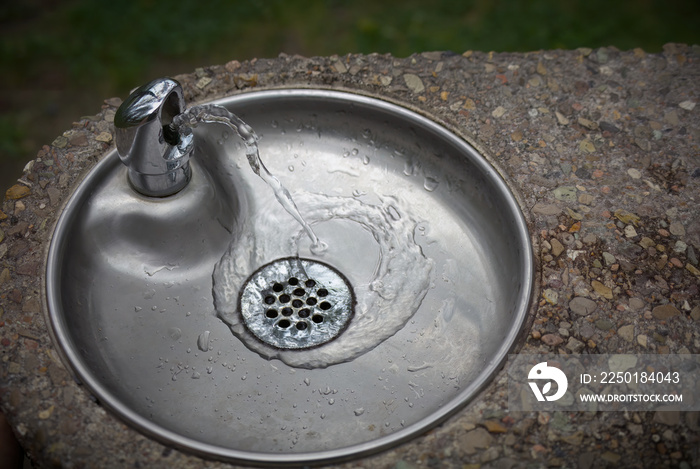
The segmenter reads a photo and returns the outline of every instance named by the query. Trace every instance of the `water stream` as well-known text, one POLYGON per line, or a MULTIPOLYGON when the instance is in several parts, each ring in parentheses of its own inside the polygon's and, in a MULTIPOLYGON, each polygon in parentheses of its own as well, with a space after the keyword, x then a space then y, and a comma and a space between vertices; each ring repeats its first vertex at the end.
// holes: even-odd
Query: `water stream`
POLYGON ((252 128, 237 116, 221 106, 213 104, 193 106, 173 119, 173 123, 181 134, 192 134, 192 129, 201 123, 218 123, 230 127, 244 141, 246 156, 250 167, 272 190, 277 200, 281 205, 302 227, 311 240, 313 251, 320 253, 327 247, 317 236, 311 227, 302 216, 289 192, 281 183, 266 167, 260 157, 257 143, 258 137, 252 128))
POLYGON ((433 261, 426 257, 414 238, 419 222, 410 215, 410 205, 396 197, 377 195, 380 203, 368 203, 355 196, 331 196, 301 191, 295 194, 296 202, 277 178, 268 171, 260 157, 257 144, 258 137, 250 126, 224 108, 216 105, 193 106, 175 119, 174 123, 181 132, 189 132, 200 123, 222 123, 233 129, 244 140, 246 157, 252 170, 266 182, 283 208, 296 219, 299 225, 280 224, 273 211, 265 210, 250 217, 234 228, 231 245, 215 267, 213 275, 213 295, 217 314, 247 347, 268 359, 278 359, 290 366, 310 369, 321 368, 351 360, 371 350, 401 329, 419 308, 430 286, 433 261), (282 350, 257 340, 247 328, 239 310, 239 293, 249 276, 263 265, 277 259, 303 255, 307 257, 318 257, 331 264, 347 276, 353 286, 356 299, 355 315, 346 330, 336 339, 319 347, 299 350, 282 350), (310 226, 318 226, 330 244, 323 243, 310 226), (303 233, 307 234, 310 244, 302 242, 303 233), (297 202, 306 216, 301 216, 297 202))

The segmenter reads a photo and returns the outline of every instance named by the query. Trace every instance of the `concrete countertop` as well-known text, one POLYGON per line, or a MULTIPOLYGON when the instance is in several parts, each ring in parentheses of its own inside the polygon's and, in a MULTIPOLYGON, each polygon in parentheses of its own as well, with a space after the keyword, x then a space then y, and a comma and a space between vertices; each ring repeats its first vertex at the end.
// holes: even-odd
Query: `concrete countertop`
MULTIPOLYGON (((700 105, 700 47, 670 44, 658 55, 612 48, 542 51, 528 53, 426 52, 401 59, 379 54, 310 58, 287 56, 207 67, 176 78, 183 84, 188 103, 201 102, 237 93, 266 88, 305 87, 348 90, 387 99, 423 113, 471 139, 500 166, 523 197, 539 264, 538 306, 515 350, 522 353, 700 353, 700 105)), ((0 399, 2 408, 36 467, 230 467, 168 448, 134 431, 93 401, 85 390, 72 379, 52 343, 46 323, 43 284, 46 249, 62 206, 85 173, 113 147, 113 116, 121 100, 112 97, 95 116, 81 118, 28 163, 17 184, 7 191, 0 213, 0 399)), ((403 445, 368 458, 346 463, 345 467, 641 467, 700 467, 700 420, 698 412, 508 412, 505 373, 501 372, 478 398, 444 424, 403 445)))

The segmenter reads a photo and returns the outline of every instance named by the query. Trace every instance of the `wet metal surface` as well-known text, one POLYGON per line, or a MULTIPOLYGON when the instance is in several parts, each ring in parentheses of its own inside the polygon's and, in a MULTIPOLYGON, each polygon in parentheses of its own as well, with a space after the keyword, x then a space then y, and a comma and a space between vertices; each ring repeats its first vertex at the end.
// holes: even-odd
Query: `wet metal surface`
MULTIPOLYGON (((214 311, 211 274, 232 241, 244 240, 248 223, 268 216, 281 226, 291 222, 276 206, 266 186, 246 166, 242 148, 214 125, 197 128, 191 183, 172 198, 158 199, 138 195, 126 182, 126 173, 115 152, 106 156, 76 189, 57 226, 48 257, 47 290, 51 328, 75 374, 103 404, 144 433, 176 447, 217 458, 262 463, 295 463, 338 460, 374 452, 419 435, 469 402, 497 371, 521 328, 530 302, 533 271, 529 233, 515 200, 496 170, 462 139, 418 114, 382 101, 337 91, 288 90, 250 93, 218 101, 248 122, 261 137, 260 152, 266 163, 300 201, 306 192, 355 199, 395 220, 416 220, 407 234, 432 266, 429 287, 416 312, 373 348, 352 359, 323 368, 306 369, 263 358, 235 336, 214 311)), ((326 255, 314 258, 300 237, 289 254, 327 263, 347 277, 355 290, 378 290, 391 300, 389 286, 375 284, 378 250, 373 235, 352 221, 325 219, 313 227, 330 246, 326 255)), ((358 310, 349 322, 367 321, 373 311, 358 310)), ((322 352, 346 335, 312 348, 322 352)), ((256 250, 267 240, 258 239, 256 250)))

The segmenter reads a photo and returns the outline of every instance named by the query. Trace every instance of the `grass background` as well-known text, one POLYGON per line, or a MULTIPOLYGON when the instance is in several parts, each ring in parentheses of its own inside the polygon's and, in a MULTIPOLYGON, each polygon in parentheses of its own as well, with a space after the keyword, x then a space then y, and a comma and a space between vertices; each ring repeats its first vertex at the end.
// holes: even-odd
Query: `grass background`
POLYGON ((0 5, 0 189, 5 190, 18 178, 25 163, 82 115, 96 114, 104 98, 115 96, 127 97, 129 90, 157 77, 193 71, 195 67, 261 57, 275 57, 281 52, 306 56, 380 52, 402 57, 416 52, 440 50, 526 51, 544 49, 614 46, 624 50, 639 47, 649 52, 658 52, 666 42, 700 43, 700 1, 694 0, 433 0, 429 1, 407 0, 171 0, 25 0, 21 2, 7 0, 0 5))

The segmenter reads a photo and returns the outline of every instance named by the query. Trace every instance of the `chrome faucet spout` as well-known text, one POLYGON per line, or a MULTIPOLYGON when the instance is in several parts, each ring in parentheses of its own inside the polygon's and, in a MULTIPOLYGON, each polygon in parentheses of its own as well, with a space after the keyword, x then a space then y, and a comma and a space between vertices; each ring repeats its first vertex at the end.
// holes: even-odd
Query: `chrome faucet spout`
POLYGON ((172 123, 175 116, 185 111, 185 102, 182 87, 176 80, 161 77, 137 89, 124 101, 115 114, 116 144, 121 161, 128 167, 128 179, 134 189, 145 195, 155 197, 163 197, 175 194, 185 187, 191 178, 189 160, 194 148, 192 132, 180 132, 172 123))

